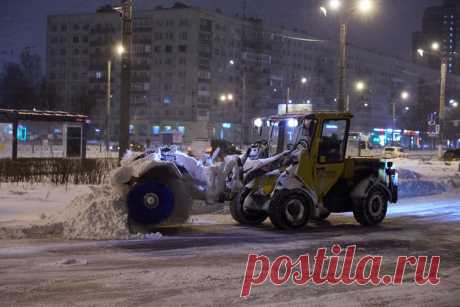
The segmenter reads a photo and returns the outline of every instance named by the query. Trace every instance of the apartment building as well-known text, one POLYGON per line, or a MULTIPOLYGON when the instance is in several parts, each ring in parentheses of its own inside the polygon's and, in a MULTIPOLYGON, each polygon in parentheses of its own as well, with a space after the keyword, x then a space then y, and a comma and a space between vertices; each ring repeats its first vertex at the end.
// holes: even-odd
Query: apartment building
MULTIPOLYGON (((241 143, 243 131, 249 131, 253 118, 275 114, 280 105, 287 103, 308 105, 312 110, 335 110, 337 93, 336 83, 338 47, 336 43, 311 38, 306 33, 268 25, 263 20, 224 15, 221 11, 210 11, 177 3, 173 7, 139 11, 134 13, 131 98, 132 139, 138 142, 164 142, 187 143, 196 138, 218 137, 241 143)), ((107 61, 112 60, 112 113, 110 117, 114 141, 118 132, 120 62, 113 50, 121 39, 119 14, 105 6, 96 13, 48 16, 47 74, 62 103, 60 107, 68 111, 89 113, 96 138, 103 133, 107 96, 107 61)), ((414 106, 422 102, 435 109, 438 103, 438 72, 404 60, 356 47, 350 45, 348 70, 349 98, 350 110, 355 113, 354 130, 367 131, 377 128, 392 127, 392 102, 397 99, 398 118, 414 106), (411 92, 410 101, 399 101, 399 93, 403 90, 411 92), (359 81, 366 85, 359 92, 354 85, 359 81)), ((457 76, 449 78, 449 95, 459 94, 457 76)))

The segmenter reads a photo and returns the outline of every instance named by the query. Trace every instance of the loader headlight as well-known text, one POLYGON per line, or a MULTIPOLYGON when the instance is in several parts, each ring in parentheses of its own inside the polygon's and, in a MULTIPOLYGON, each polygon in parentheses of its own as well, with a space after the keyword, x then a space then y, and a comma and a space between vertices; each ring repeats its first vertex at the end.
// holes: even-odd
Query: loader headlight
POLYGON ((294 118, 292 118, 288 120, 288 127, 293 128, 294 128, 298 126, 298 120, 294 118))
POLYGON ((254 120, 254 126, 257 128, 261 128, 263 125, 263 120, 260 118, 258 118, 254 120))

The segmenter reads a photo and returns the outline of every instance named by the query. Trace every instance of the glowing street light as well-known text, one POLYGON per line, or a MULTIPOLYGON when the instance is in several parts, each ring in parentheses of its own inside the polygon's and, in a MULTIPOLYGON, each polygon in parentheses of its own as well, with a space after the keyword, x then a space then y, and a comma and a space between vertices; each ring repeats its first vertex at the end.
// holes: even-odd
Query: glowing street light
POLYGON ((405 111, 409 111, 410 109, 409 105, 408 107, 407 105, 405 108, 405 111))
POLYGON ((370 15, 375 9, 375 0, 359 0, 347 1, 347 3, 352 3, 345 7, 343 0, 329 0, 325 6, 319 7, 324 16, 327 16, 328 10, 338 13, 340 21, 340 39, 339 68, 338 74, 339 86, 338 90, 339 94, 338 101, 338 111, 346 111, 348 106, 347 99, 347 54, 348 26, 349 20, 352 16, 357 14, 364 15, 370 15))
POLYGON ((122 55, 125 53, 125 49, 123 45, 122 44, 118 44, 115 49, 117 55, 121 56, 122 55))
POLYGON ((358 81, 357 83, 356 81, 355 87, 358 92, 361 92, 365 90, 366 88, 366 84, 362 81, 358 81))
POLYGON ((235 62, 232 58, 229 62, 229 64, 233 66, 234 64, 235 66, 235 62))
POLYGON ((440 44, 437 42, 433 42, 431 45, 431 49, 434 51, 438 51, 440 48, 440 44))
POLYGON ((401 99, 406 100, 408 100, 410 98, 410 94, 406 91, 403 91, 401 94, 401 99))
POLYGON ((342 5, 342 2, 339 0, 330 0, 328 4, 329 8, 332 10, 336 11, 340 9, 342 5))
POLYGON ((219 98, 221 102, 225 102, 230 101, 230 102, 234 100, 234 95, 231 93, 225 93, 221 94, 219 98))
POLYGON ((357 4, 357 9, 360 13, 365 14, 369 14, 374 8, 374 4, 372 0, 359 0, 357 4))
POLYGON ((301 83, 304 84, 308 83, 307 82, 307 78, 305 77, 304 77, 301 79, 301 83))

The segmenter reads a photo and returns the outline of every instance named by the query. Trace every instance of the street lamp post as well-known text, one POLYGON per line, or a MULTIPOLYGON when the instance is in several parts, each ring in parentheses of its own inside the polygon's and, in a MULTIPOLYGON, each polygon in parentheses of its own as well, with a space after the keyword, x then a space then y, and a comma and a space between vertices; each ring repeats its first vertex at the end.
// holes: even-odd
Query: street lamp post
POLYGON ((374 4, 373 0, 357 0, 350 6, 342 8, 343 5, 342 0, 329 0, 328 5, 320 8, 324 15, 327 16, 328 9, 335 12, 339 12, 340 26, 339 66, 338 75, 338 110, 342 112, 347 111, 347 53, 349 18, 356 12, 365 15, 369 14, 374 8, 374 4))
POLYGON ((338 110, 341 111, 347 111, 347 107, 346 94, 346 87, 347 81, 346 83, 347 73, 346 69, 347 61, 347 44, 348 24, 345 22, 343 22, 340 27, 340 47, 339 78, 338 110))
MULTIPOLYGON (((112 65, 112 57, 110 57, 107 63, 107 83, 106 104, 105 127, 105 141, 106 153, 108 153, 110 149, 111 129, 110 119, 111 115, 111 102, 112 92, 111 87, 112 65)), ((122 44, 116 45, 115 51, 116 55, 121 57, 125 51, 125 50, 122 44)))
MULTIPOLYGON (((442 159, 443 151, 443 133, 446 110, 446 92, 447 70, 447 57, 441 49, 441 45, 437 42, 433 42, 430 47, 431 47, 431 51, 439 54, 441 63, 440 68, 440 90, 439 103, 438 128, 439 126, 438 135, 438 157, 442 159)), ((426 51, 423 49, 418 49, 417 52, 419 56, 424 57, 426 51)))
POLYGON ((290 90, 290 86, 287 86, 286 93, 286 114, 289 114, 289 105, 291 100, 290 96, 291 96, 290 90))
POLYGON ((438 147, 438 157, 442 159, 443 153, 443 139, 445 116, 446 89, 447 71, 447 60, 445 56, 442 56, 441 63, 440 89, 439 115, 439 124, 438 147))
MULTIPOLYGON (((392 99, 392 141, 394 144, 395 135, 395 131, 397 127, 397 104, 398 96, 397 96, 392 99)), ((405 91, 402 91, 399 98, 405 101, 409 99, 411 97, 410 96, 409 92, 405 91)), ((408 107, 406 107, 406 111, 409 111, 408 107)))
MULTIPOLYGON (((241 73, 242 91, 241 95, 242 111, 242 117, 241 124, 243 135, 243 142, 244 144, 248 143, 249 136, 248 129, 248 115, 247 92, 247 74, 246 67, 242 60, 241 61, 241 65, 237 66, 238 71, 242 72, 241 73)), ((234 59, 230 59, 232 60, 229 60, 229 65, 234 67, 237 63, 234 59)))
POLYGON ((121 92, 120 115, 119 150, 119 161, 121 161, 129 148, 130 120, 130 101, 131 73, 132 31, 133 9, 133 0, 122 0, 122 45, 124 46, 125 50, 122 57, 121 78, 121 92))
MULTIPOLYGON (((286 88, 286 100, 285 111, 287 115, 289 112, 289 105, 291 102, 291 86, 294 86, 298 81, 298 79, 294 79, 296 80, 292 83, 289 83, 286 88)), ((300 84, 302 85, 306 85, 308 81, 309 80, 305 77, 301 77, 300 80, 300 84)))
POLYGON ((110 148, 110 126, 111 104, 111 78, 112 62, 110 58, 107 63, 107 89, 106 106, 105 127, 105 139, 106 155, 108 155, 110 148))

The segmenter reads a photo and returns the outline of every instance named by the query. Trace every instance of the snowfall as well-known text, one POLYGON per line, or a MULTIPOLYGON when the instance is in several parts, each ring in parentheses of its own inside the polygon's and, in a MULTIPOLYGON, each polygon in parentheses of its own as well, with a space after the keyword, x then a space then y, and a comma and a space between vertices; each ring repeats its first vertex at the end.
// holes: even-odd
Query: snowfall
POLYGON ((456 277, 460 272, 460 167, 458 162, 448 163, 426 159, 396 159, 395 164, 399 172, 400 202, 390 206, 388 216, 382 226, 370 229, 359 226, 350 214, 332 215, 327 222, 313 223, 300 232, 290 233, 275 231, 268 220, 263 226, 254 228, 239 226, 233 222, 225 205, 213 205, 197 202, 191 204, 191 216, 185 225, 165 228, 151 234, 130 234, 127 225, 127 215, 123 196, 112 189, 110 184, 98 186, 63 186, 0 183, 0 305, 11 306, 193 306, 250 305, 316 306, 457 306, 460 295, 460 283, 456 277), (437 286, 417 286, 410 282, 400 286, 317 286, 297 287, 290 285, 279 287, 268 284, 254 288, 249 299, 239 298, 248 252, 274 257, 285 254, 295 258, 302 254, 315 252, 318 247, 331 247, 333 243, 358 246, 358 254, 385 255, 384 270, 391 270, 398 255, 440 255, 442 259, 440 276, 441 284, 437 286))

